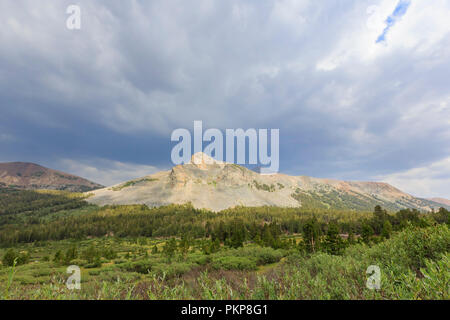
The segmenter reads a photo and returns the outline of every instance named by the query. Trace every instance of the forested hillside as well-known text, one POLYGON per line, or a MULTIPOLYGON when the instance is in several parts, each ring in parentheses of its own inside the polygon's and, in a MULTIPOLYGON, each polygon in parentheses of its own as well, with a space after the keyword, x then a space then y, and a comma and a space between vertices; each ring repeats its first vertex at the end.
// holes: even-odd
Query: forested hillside
POLYGON ((330 225, 335 226, 339 234, 381 235, 384 227, 394 231, 402 230, 408 222, 419 226, 426 226, 435 223, 447 223, 449 214, 444 208, 432 213, 422 213, 416 210, 406 209, 391 214, 377 205, 374 212, 357 212, 341 210, 310 209, 267 207, 258 207, 252 208, 240 207, 229 209, 216 213, 205 210, 196 209, 189 205, 172 205, 150 209, 144 205, 124 205, 97 207, 86 203, 81 195, 66 193, 56 193, 10 190, 0 191, 0 244, 9 244, 50 240, 75 239, 83 239, 87 237, 102 237, 110 234, 120 237, 153 237, 188 236, 194 238, 217 238, 223 242, 239 235, 240 241, 253 240, 257 237, 262 239, 269 229, 273 236, 302 233, 306 225, 313 224, 319 235, 324 234, 330 225))

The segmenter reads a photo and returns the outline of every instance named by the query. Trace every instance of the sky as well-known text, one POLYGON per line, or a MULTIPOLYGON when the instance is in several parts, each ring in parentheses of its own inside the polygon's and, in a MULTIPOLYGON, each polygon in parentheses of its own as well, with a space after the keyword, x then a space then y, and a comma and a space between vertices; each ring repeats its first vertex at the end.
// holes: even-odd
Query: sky
POLYGON ((204 128, 266 128, 280 129, 280 173, 349 180, 384 181, 416 196, 450 198, 450 23, 450 0, 374 0, 322 1, 304 0, 256 1, 170 0, 154 1, 122 0, 36 1, 0 1, 0 161, 28 161, 75 174, 108 185, 171 168, 171 132, 179 127, 193 130, 194 120, 202 120, 204 128), (66 27, 67 7, 75 3, 81 8, 81 30, 70 30, 66 27))

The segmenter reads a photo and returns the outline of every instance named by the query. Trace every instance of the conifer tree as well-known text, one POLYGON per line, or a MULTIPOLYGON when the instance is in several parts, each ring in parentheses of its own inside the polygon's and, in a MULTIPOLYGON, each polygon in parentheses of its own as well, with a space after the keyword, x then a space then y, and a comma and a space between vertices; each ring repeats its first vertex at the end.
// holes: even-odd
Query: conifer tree
POLYGON ((391 235, 392 231, 392 227, 391 223, 387 220, 386 220, 383 225, 382 232, 381 231, 381 236, 386 239, 389 239, 391 235))
POLYGON ((336 255, 341 254, 343 247, 343 243, 342 239, 339 234, 339 229, 336 223, 331 223, 328 225, 328 229, 327 234, 325 240, 325 244, 327 252, 330 254, 336 255))
POLYGON ((317 251, 319 247, 320 227, 318 223, 316 218, 313 218, 308 221, 303 227, 303 235, 305 240, 307 252, 315 252, 317 251))

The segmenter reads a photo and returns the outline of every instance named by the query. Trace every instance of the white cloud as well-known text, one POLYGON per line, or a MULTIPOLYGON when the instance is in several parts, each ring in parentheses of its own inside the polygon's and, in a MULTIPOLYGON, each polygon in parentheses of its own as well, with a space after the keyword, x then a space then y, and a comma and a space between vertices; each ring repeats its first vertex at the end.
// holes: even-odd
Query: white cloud
POLYGON ((95 159, 87 161, 82 161, 67 159, 61 159, 58 166, 62 170, 69 173, 74 174, 100 184, 107 186, 115 185, 122 182, 141 177, 160 171, 159 169, 153 166, 119 162, 120 161, 113 161, 105 159, 95 159))
POLYGON ((436 0, 431 3, 427 1, 412 1, 410 6, 407 12, 400 22, 393 27, 389 32, 388 37, 390 43, 394 49, 413 49, 415 52, 422 53, 435 50, 434 46, 440 42, 444 38, 449 36, 450 28, 448 21, 450 14, 450 2, 446 0, 436 0))
POLYGON ((401 190, 416 196, 427 198, 434 197, 441 197, 450 199, 450 157, 438 161, 430 164, 431 165, 411 169, 406 171, 373 177, 377 180, 384 181, 393 185, 401 190))
MULTIPOLYGON (((331 71, 339 67, 345 67, 356 62, 371 63, 375 59, 388 56, 408 49, 411 55, 428 54, 441 48, 435 46, 450 34, 450 25, 447 20, 450 15, 450 2, 443 0, 438 0, 431 3, 426 1, 412 1, 407 13, 391 28, 386 36, 387 42, 375 43, 378 37, 385 27, 385 21, 399 2, 395 0, 383 0, 375 5, 368 6, 362 2, 355 6, 341 30, 343 31, 331 53, 323 59, 319 60, 316 66, 317 70, 331 71)), ((436 58, 438 63, 442 59, 436 58)))

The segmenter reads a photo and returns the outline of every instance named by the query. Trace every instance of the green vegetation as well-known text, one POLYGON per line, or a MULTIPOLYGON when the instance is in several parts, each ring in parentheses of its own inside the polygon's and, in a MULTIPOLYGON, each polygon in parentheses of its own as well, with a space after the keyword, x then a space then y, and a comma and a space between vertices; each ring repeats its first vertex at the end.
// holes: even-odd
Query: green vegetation
POLYGON ((253 185, 256 189, 265 191, 270 192, 274 192, 275 190, 275 185, 273 184, 269 185, 265 184, 260 184, 255 180, 253 180, 253 185))
POLYGON ((89 205, 84 200, 82 194, 72 193, 61 191, 31 191, 8 188, 0 188, 0 228, 4 229, 9 225, 37 224, 42 217, 47 217, 53 213, 60 213, 64 211, 85 208, 89 205))
POLYGON ((11 248, 12 249, 7 250, 2 259, 2 264, 5 266, 14 266, 15 264, 20 265, 25 264, 29 262, 29 254, 20 252, 20 253, 15 250, 11 248))
POLYGON ((45 174, 46 173, 42 171, 38 171, 31 174, 32 177, 36 177, 38 178, 45 174))
POLYGON ((144 178, 142 179, 136 180, 132 180, 124 183, 116 187, 114 187, 110 188, 114 191, 119 191, 125 188, 129 187, 142 183, 147 182, 151 182, 156 181, 159 179, 149 178, 144 178))
POLYGON ((376 206, 379 205, 393 211, 398 210, 398 206, 380 199, 375 200, 362 194, 357 194, 351 195, 347 193, 333 190, 325 190, 319 193, 314 193, 302 190, 297 188, 294 193, 290 196, 301 203, 303 209, 312 209, 316 208, 323 209, 364 211, 370 210, 376 206))
POLYGON ((87 204, 80 195, 60 192, 36 192, 5 189, 0 194, 0 298, 9 299, 449 299, 449 251, 450 247, 449 212, 443 208, 436 212, 426 213, 408 209, 390 213, 378 206, 371 212, 357 212, 341 210, 278 208, 269 207, 253 208, 238 207, 217 213, 195 209, 190 205, 153 208, 141 205, 99 207, 87 204), (78 265, 81 269, 82 289, 71 291, 64 286, 68 276, 65 269, 70 265, 78 265), (367 269, 371 265, 378 265, 381 271, 381 290, 371 290, 366 287, 367 269))
POLYGON ((55 175, 60 178, 74 181, 81 179, 79 178, 74 176, 66 175, 61 174, 57 172, 55 172, 55 175))

